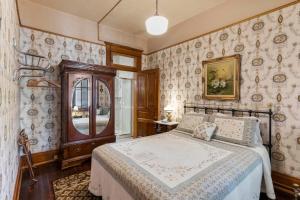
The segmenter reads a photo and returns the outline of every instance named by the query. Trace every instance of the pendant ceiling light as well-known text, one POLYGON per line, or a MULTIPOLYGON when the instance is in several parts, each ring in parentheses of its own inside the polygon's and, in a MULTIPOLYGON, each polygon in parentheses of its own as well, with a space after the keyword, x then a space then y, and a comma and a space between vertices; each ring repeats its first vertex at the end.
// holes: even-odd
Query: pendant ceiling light
POLYGON ((167 32, 168 26, 168 19, 166 17, 160 16, 158 14, 158 0, 156 0, 156 10, 155 15, 148 18, 145 23, 147 32, 152 35, 161 35, 167 32))

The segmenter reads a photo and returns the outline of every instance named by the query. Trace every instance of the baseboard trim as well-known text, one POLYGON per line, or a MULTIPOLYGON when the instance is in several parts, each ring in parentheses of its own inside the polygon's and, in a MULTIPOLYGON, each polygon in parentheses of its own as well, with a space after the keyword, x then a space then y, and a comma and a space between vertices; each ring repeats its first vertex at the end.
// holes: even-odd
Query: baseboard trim
MULTIPOLYGON (((35 167, 51 163, 56 162, 58 159, 59 150, 57 149, 58 150, 53 150, 42 152, 40 152, 32 154, 32 158, 33 166, 35 167)), ((26 161, 26 157, 23 155, 21 158, 21 163, 22 169, 26 169, 27 167, 26 161)))
POLYGON ((13 197, 13 200, 19 200, 21 185, 22 181, 23 173, 21 162, 21 157, 19 160, 18 172, 17 173, 15 185, 13 197))
MULTIPOLYGON (((59 150, 51 150, 49 151, 36 153, 32 154, 32 156, 33 166, 35 167, 51 163, 56 162, 58 159, 59 150)), ((13 200, 19 200, 20 193, 23 175, 23 172, 28 168, 26 162, 26 158, 24 155, 20 157, 19 162, 18 170, 16 178, 15 187, 14 189, 13 200)))
POLYGON ((296 184, 300 185, 300 179, 284 174, 278 172, 272 171, 272 177, 275 190, 279 191, 288 195, 294 195, 294 191, 292 185, 296 183, 296 184))

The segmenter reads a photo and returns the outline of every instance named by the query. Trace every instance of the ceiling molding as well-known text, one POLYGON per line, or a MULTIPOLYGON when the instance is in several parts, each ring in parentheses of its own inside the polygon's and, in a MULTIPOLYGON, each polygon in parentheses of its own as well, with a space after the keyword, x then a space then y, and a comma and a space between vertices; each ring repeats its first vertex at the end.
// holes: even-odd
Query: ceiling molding
POLYGON ((291 2, 278 7, 272 9, 258 14, 244 19, 238 21, 213 30, 199 35, 176 43, 159 49, 157 50, 155 50, 145 54, 145 55, 149 55, 166 49, 173 47, 186 42, 199 38, 221 30, 225 29, 238 24, 242 23, 246 21, 252 20, 252 19, 260 17, 260 16, 268 14, 284 8, 291 6, 295 4, 300 3, 300 0, 296 0, 296 1, 291 2))
POLYGON ((101 22, 116 8, 121 2, 123 0, 119 0, 105 15, 97 22, 97 37, 98 41, 101 41, 106 42, 102 40, 100 38, 100 33, 99 29, 100 29, 99 27, 101 22))
MULTIPOLYGON (((300 3, 300 0, 296 0, 292 2, 272 9, 244 19, 219 28, 213 30, 199 35, 182 41, 174 44, 172 44, 154 51, 142 53, 145 55, 149 55, 175 46, 192 40, 212 33, 235 25, 258 17, 284 8, 295 4, 300 3)), ((18 0, 15 0, 16 4, 17 13, 20 27, 23 27, 52 34, 77 40, 105 46, 103 43, 106 41, 100 39, 99 36, 99 23, 97 23, 97 34, 99 43, 70 36, 50 31, 45 30, 22 24, 21 18, 20 17, 20 13, 18 0)), ((105 18, 113 9, 117 7, 122 0, 119 0, 108 12, 104 17, 105 18)), ((98 21, 101 22, 103 17, 98 21)))
POLYGON ((122 0, 119 0, 105 15, 99 20, 98 20, 97 24, 98 22, 98 26, 112 11, 121 3, 122 0))
MULTIPOLYGON (((115 9, 122 1, 123 0, 118 0, 118 2, 103 16, 97 23, 97 37, 98 41, 109 42, 101 39, 100 38, 100 23, 115 9)), ((132 36, 134 36, 138 37, 138 36, 132 33, 126 32, 123 31, 123 30, 116 29, 116 30, 123 32, 132 36)))
POLYGON ((18 20, 20 27, 22 25, 21 22, 19 10, 19 7, 18 0, 15 0, 16 7, 18 20))
POLYGON ((94 42, 92 41, 79 38, 66 35, 50 31, 44 30, 45 29, 36 28, 34 27, 21 24, 20 27, 22 27, 38 31, 47 33, 59 36, 68 38, 76 40, 83 42, 92 43, 90 44, 95 44, 103 46, 105 46, 105 44, 103 44, 105 41, 99 40, 100 42, 98 43, 98 42, 94 42), (103 42, 103 43, 99 43, 101 42, 103 42))
MULTIPOLYGON (((19 26, 22 27, 42 32, 72 39, 84 42, 86 42, 103 46, 105 46, 104 42, 106 41, 104 38, 100 39, 97 34, 99 30, 100 35, 101 33, 101 24, 98 29, 98 26, 96 21, 92 24, 92 28, 93 26, 98 30, 94 30, 93 32, 95 36, 95 40, 92 40, 88 38, 83 38, 80 36, 69 34, 64 32, 60 32, 59 30, 54 29, 50 29, 46 27, 41 27, 37 25, 33 24, 25 24, 23 23, 27 21, 26 20, 24 21, 21 19, 23 15, 22 5, 22 1, 18 0, 15 0, 17 7, 17 13, 19 21, 19 26)), ((126 43, 122 43, 122 41, 118 41, 112 40, 107 39, 107 41, 115 42, 115 43, 124 45, 137 48, 141 48, 145 50, 146 52, 146 45, 147 41, 138 40, 139 43, 136 43, 139 45, 134 46, 135 42, 131 42, 133 41, 125 37, 125 40, 123 40, 128 42, 126 43)), ((124 33, 125 34, 123 35, 128 34, 130 33, 124 33)), ((130 34, 133 37, 135 35, 130 34)), ((117 33, 122 35, 124 34, 119 33, 117 33)))
POLYGON ((84 42, 86 42, 99 45, 104 46, 105 46, 105 44, 102 44, 106 41, 98 40, 103 43, 92 42, 94 41, 85 40, 80 38, 79 38, 66 35, 50 31, 45 30, 43 29, 37 28, 30 26, 29 26, 22 24, 22 20, 21 22, 19 7, 18 0, 15 0, 18 18, 20 28, 21 27, 22 27, 38 31, 47 33, 59 36, 68 38, 84 42))

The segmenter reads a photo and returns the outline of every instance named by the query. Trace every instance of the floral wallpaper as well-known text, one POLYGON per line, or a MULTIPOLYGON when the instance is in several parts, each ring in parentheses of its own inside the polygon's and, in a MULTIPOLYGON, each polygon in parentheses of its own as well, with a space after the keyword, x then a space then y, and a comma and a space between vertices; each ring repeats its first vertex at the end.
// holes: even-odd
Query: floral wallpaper
MULTIPOLYGON (((227 28, 177 45, 157 52, 147 56, 147 58, 143 58, 144 65, 143 69, 160 68, 160 81, 161 109, 163 112, 163 107, 170 104, 176 109, 173 113, 178 120, 182 116, 184 102, 229 107, 259 109, 267 109, 271 106, 274 112, 273 119, 273 131, 272 166, 274 170, 300 178, 300 80, 300 3, 291 6, 227 28), (210 101, 202 99, 202 61, 224 56, 234 55, 232 54, 241 54, 242 58, 241 75, 241 99, 239 102, 233 101, 210 101)), ((263 138, 267 140, 265 133, 263 138)))
POLYGON ((9 0, 0 0, 0 16, 1 20, 0 29, 0 117, 0 189, 0 200, 9 200, 13 198, 16 176, 17 176, 19 161, 19 155, 18 151, 17 138, 19 130, 19 86, 17 81, 13 81, 13 74, 17 66, 16 62, 15 51, 13 45, 18 42, 19 34, 19 29, 15 1, 9 0))
POLYGON ((98 94, 98 101, 99 105, 97 106, 106 107, 110 107, 111 104, 109 91, 107 87, 104 82, 99 81, 98 84, 99 89, 98 94))
MULTIPOLYGON (((299 123, 300 115, 298 111, 300 107, 300 86, 299 82, 300 76, 300 36, 300 8, 299 3, 268 14, 183 43, 157 52, 141 58, 143 69, 161 68, 160 79, 161 110, 170 103, 175 109, 173 115, 179 120, 183 113, 184 102, 241 108, 266 109, 271 105, 274 112, 273 119, 273 142, 272 165, 273 169, 300 178, 300 127, 299 123), (242 54, 241 83, 241 98, 240 102, 230 101, 208 101, 202 99, 202 85, 201 81, 202 71, 202 61, 223 56, 227 56, 237 54, 242 54)), ((20 83, 21 109, 20 126, 25 129, 29 135, 33 152, 39 152, 58 148, 61 130, 60 107, 60 89, 30 88, 26 87, 27 78, 23 78, 20 83)), ((20 28, 20 48, 24 51, 43 55, 50 59, 51 65, 51 72, 46 74, 46 78, 59 83, 59 70, 57 66, 62 59, 68 59, 91 63, 105 64, 105 46, 73 39, 26 28, 20 28)), ((263 139, 267 139, 265 134, 263 139)))
MULTIPOLYGON (((21 109, 20 126, 25 129, 30 139, 32 152, 40 152, 59 148, 59 144, 61 132, 61 113, 60 109, 61 103, 61 93, 60 89, 52 88, 34 88, 26 87, 26 83, 29 78, 23 78, 20 83, 21 102, 20 105, 21 109)), ((50 60, 51 68, 50 72, 46 72, 46 78, 56 83, 60 84, 60 79, 58 63, 63 59, 73 60, 88 63, 105 64, 105 47, 102 45, 91 43, 60 36, 25 28, 20 28, 20 47, 22 51, 34 53, 45 56, 50 60)))

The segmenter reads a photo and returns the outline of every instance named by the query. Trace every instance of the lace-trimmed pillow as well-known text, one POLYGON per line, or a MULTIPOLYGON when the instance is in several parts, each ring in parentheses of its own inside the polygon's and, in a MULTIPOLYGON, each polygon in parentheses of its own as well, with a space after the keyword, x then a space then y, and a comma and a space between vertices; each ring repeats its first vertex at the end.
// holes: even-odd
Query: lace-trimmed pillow
POLYGON ((228 116, 212 116, 210 121, 215 123, 217 125, 217 129, 213 138, 224 141, 238 144, 246 146, 255 146, 257 143, 257 139, 256 135, 257 129, 257 119, 253 118, 234 117, 228 116))
POLYGON ((179 124, 176 129, 177 130, 185 132, 189 134, 193 134, 194 131, 196 127, 200 124, 205 121, 208 121, 208 116, 204 114, 196 113, 186 113, 188 114, 184 114, 180 123, 179 124))
POLYGON ((193 133, 193 137, 195 137, 203 140, 210 141, 212 136, 214 133, 216 129, 217 125, 215 123, 209 122, 204 122, 202 123, 196 127, 193 133))

